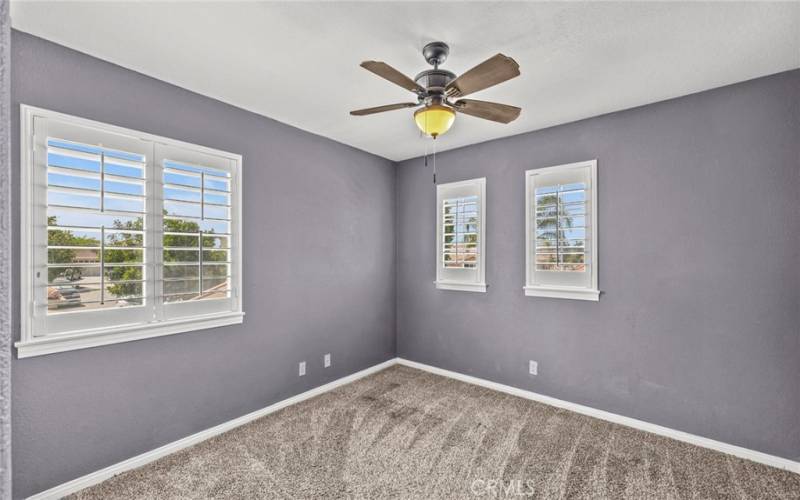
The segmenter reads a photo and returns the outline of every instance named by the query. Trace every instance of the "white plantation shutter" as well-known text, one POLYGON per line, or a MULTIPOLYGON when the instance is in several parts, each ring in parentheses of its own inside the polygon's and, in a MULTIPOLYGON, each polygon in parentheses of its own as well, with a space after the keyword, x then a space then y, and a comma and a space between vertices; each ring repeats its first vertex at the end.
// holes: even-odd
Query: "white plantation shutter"
POLYGON ((527 249, 527 269, 526 294, 570 298, 597 299, 596 232, 596 162, 592 161, 541 169, 531 170, 526 173, 527 225, 526 229, 527 249))
POLYGON ((240 177, 241 157, 65 115, 23 106, 22 237, 23 334, 18 346, 21 357, 188 330, 241 322, 240 177))
POLYGON ((230 159, 180 148, 158 145, 157 156, 161 171, 163 246, 160 269, 162 277, 161 295, 165 306, 165 315, 169 317, 197 314, 202 311, 222 311, 235 309, 236 290, 232 281, 236 268, 233 260, 234 242, 233 200, 235 181, 235 163, 230 159))
POLYGON ((147 211, 148 145, 142 141, 89 128, 37 120, 33 170, 34 188, 41 193, 34 211, 35 234, 34 247, 34 297, 36 326, 49 334, 79 329, 88 323, 95 327, 131 322, 146 321, 152 314, 152 257, 146 249, 147 211))
POLYGON ((442 289, 472 291, 486 291, 484 275, 485 247, 484 235, 485 217, 485 178, 437 185, 437 287, 442 289))
POLYGON ((478 196, 472 195, 461 197, 444 199, 442 206, 442 232, 443 246, 441 255, 443 259, 442 266, 447 269, 475 269, 478 265, 479 250, 478 245, 479 227, 478 196))

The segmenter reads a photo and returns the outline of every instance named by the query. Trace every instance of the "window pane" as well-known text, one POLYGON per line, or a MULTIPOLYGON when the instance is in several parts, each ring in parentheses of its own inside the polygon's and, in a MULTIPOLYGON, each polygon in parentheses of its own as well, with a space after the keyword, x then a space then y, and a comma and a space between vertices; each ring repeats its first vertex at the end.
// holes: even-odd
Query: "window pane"
POLYGON ((229 274, 229 265, 211 264, 203 264, 203 271, 204 283, 206 278, 223 277, 227 277, 229 274))
POLYGON ((47 290, 48 306, 48 314, 68 312, 116 308, 120 307, 139 306, 144 304, 142 283, 130 283, 128 284, 114 284, 105 286, 105 294, 101 293, 101 286, 79 286, 75 285, 55 286, 49 286, 47 290))
POLYGON ((206 248, 230 248, 230 241, 228 236, 209 236, 203 235, 203 246, 206 248))
POLYGON ((541 186, 536 188, 535 206, 534 241, 535 266, 537 271, 556 271, 579 272, 586 271, 585 256, 586 225, 587 221, 586 212, 587 187, 585 183, 572 183, 563 185, 541 186))
POLYGON ((442 214, 442 235, 444 246, 442 250, 443 266, 447 268, 476 268, 478 260, 477 235, 479 230, 478 223, 478 197, 473 195, 463 197, 446 199, 443 201, 442 214))
POLYGON ((209 262, 226 262, 230 260, 228 250, 203 250, 203 259, 204 263, 209 262))
POLYGON ((204 217, 210 218, 221 219, 230 219, 230 213, 229 208, 213 205, 205 205, 204 210, 204 217))
POLYGON ((107 228, 131 229, 142 230, 144 227, 143 217, 134 215, 129 216, 109 215, 98 213, 79 213, 71 212, 53 207, 48 207, 48 225, 52 227, 60 227, 71 228, 78 227, 95 228, 100 229, 103 225, 107 228))
POLYGON ((72 145, 50 139, 48 142, 47 165, 50 166, 77 170, 87 172, 100 172, 100 158, 99 154, 80 151, 72 145))
POLYGON ((166 264, 164 267, 163 274, 165 279, 172 278, 199 278, 199 265, 172 265, 166 264))
POLYGON ((214 278, 208 279, 204 278, 202 284, 204 293, 209 293, 218 291, 222 290, 227 292, 228 286, 228 278, 227 277, 223 278, 214 278))
POLYGON ((576 204, 572 204, 562 205, 560 208, 559 214, 563 216, 578 216, 586 214, 586 207, 585 203, 580 203, 576 204))
POLYGON ((134 178, 144 178, 144 170, 143 165, 137 165, 131 162, 126 162, 106 156, 104 164, 105 168, 104 172, 108 174, 134 178))
POLYGON ((580 190, 578 191, 572 191, 559 193, 559 203, 570 203, 585 202, 585 191, 580 190))
POLYGON ((200 187, 200 177, 186 173, 172 172, 164 171, 164 182, 169 184, 173 184, 186 186, 193 187, 200 187))
POLYGON ((201 200, 201 195, 200 191, 196 191, 187 189, 182 189, 171 187, 164 187, 164 198, 168 200, 176 200, 196 202, 199 203, 201 200))
POLYGON ((107 285, 106 286, 105 300, 115 300, 118 306, 121 305, 121 299, 128 299, 133 304, 138 305, 142 305, 143 289, 143 283, 118 283, 107 285))
POLYGON ((104 182, 105 191, 111 193, 116 193, 133 195, 144 196, 145 192, 145 188, 143 183, 139 183, 116 181, 106 179, 104 182))
POLYGON ((202 281, 202 292, 199 291, 201 285, 199 280, 190 280, 170 281, 164 282, 164 300, 169 303, 221 298, 226 298, 230 296, 229 291, 229 285, 227 277, 220 279, 211 279, 202 281))
POLYGON ((212 191, 206 191, 204 194, 204 199, 206 203, 213 203, 221 205, 226 205, 230 206, 230 194, 221 193, 212 191))
POLYGON ((216 177, 206 176, 205 179, 205 188, 214 190, 225 191, 230 191, 230 184, 228 180, 216 177))
POLYGON ((227 221, 208 220, 200 222, 200 229, 206 233, 212 233, 231 234, 231 223, 227 221))
POLYGON ((187 301, 192 300, 196 300, 199 295, 196 291, 192 293, 182 294, 176 294, 166 295, 165 293, 164 300, 167 303, 171 303, 187 301))
POLYGON ((185 294, 191 292, 199 292, 199 279, 185 279, 187 280, 167 281, 164 282, 164 291, 165 295, 170 294, 185 294))
POLYGON ((199 244, 199 235, 183 234, 164 234, 163 239, 163 244, 164 248, 178 247, 179 248, 198 248, 199 244))
POLYGON ((143 247, 144 243, 144 234, 140 232, 126 232, 122 230, 107 230, 105 232, 105 245, 108 247, 143 247))
POLYGON ((199 262, 199 250, 164 250, 163 254, 163 258, 165 262, 199 262))
POLYGON ((106 282, 117 282, 143 280, 144 278, 144 266, 130 266, 132 265, 120 266, 104 266, 105 278, 106 282))
POLYGON ((100 284, 100 265, 94 266, 54 266, 48 267, 48 284, 59 286, 80 286, 90 284, 100 284))
POLYGON ((197 221, 192 221, 176 218, 167 218, 165 217, 163 221, 163 230, 166 232, 189 233, 198 233, 201 229, 201 224, 197 221))
POLYGON ((144 249, 106 249, 104 252, 104 261, 106 265, 114 263, 144 263, 144 249))
POLYGON ((536 258, 536 263, 557 263, 557 254, 553 253, 537 253, 536 258))
POLYGON ((79 176, 60 173, 49 172, 47 176, 48 186, 55 186, 95 190, 99 191, 100 187, 100 179, 99 175, 86 176, 84 175, 79 176))
POLYGON ((145 202, 144 198, 138 199, 123 198, 112 195, 104 195, 104 210, 111 210, 131 212, 145 212, 145 202))
POLYGON ((230 221, 204 220, 189 220, 177 218, 164 218, 164 232, 197 233, 202 230, 206 234, 212 233, 225 235, 230 233, 230 221))
POLYGON ((188 203, 169 201, 164 201, 164 209, 166 214, 172 216, 186 217, 201 218, 201 208, 199 204, 188 203))
POLYGON ((48 246, 62 246, 99 247, 101 235, 100 231, 79 229, 64 230, 60 229, 48 229, 48 246))
POLYGON ((570 253, 568 254, 562 254, 560 257, 562 263, 573 264, 583 264, 585 261, 585 254, 581 253, 570 253))
POLYGON ((100 249, 82 248, 48 248, 48 264, 86 264, 95 263, 99 264, 100 260, 100 249))
POLYGON ((563 216, 558 218, 559 227, 564 228, 580 228, 585 227, 586 221, 586 217, 582 215, 580 216, 563 216))
POLYGON ((99 193, 95 194, 88 193, 84 194, 61 192, 55 190, 56 188, 49 188, 47 195, 47 201, 48 205, 52 205, 99 210, 100 206, 100 200, 99 193))

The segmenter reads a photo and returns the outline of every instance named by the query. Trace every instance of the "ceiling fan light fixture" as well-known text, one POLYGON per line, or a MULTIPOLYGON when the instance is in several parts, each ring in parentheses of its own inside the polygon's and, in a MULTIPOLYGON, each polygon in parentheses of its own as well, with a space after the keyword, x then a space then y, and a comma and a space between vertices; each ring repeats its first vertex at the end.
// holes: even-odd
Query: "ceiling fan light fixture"
POLYGON ((430 42, 422 50, 425 60, 434 67, 421 72, 413 79, 381 61, 368 60, 361 63, 361 67, 390 82, 413 93, 417 102, 398 103, 350 111, 351 116, 363 116, 406 108, 425 106, 414 113, 415 123, 423 133, 435 139, 449 130, 454 122, 456 112, 487 120, 507 124, 519 117, 521 109, 515 106, 463 98, 468 95, 488 88, 516 77, 520 75, 519 65, 511 58, 499 53, 460 75, 439 67, 448 58, 449 48, 445 42, 430 42))
POLYGON ((447 132, 451 127, 455 119, 455 113, 452 108, 438 104, 432 104, 418 110, 414 114, 414 119, 419 129, 425 134, 435 138, 447 132))

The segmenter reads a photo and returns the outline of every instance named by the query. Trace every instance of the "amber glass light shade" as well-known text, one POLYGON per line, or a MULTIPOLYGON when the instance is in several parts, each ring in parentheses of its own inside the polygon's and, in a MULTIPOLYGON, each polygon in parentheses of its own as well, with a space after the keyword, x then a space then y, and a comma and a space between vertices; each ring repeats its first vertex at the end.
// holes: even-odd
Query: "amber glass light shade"
POLYGON ((449 107, 437 104, 433 104, 417 110, 414 115, 415 121, 420 130, 424 133, 434 138, 447 132, 453 124, 455 117, 455 112, 449 107))

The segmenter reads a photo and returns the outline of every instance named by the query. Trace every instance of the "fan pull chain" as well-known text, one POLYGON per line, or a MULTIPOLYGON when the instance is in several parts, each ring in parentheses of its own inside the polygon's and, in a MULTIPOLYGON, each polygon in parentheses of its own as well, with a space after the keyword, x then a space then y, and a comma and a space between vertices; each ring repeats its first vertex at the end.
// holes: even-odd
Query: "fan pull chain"
POLYGON ((434 138, 433 143, 433 182, 435 186, 436 184, 436 138, 434 138))

